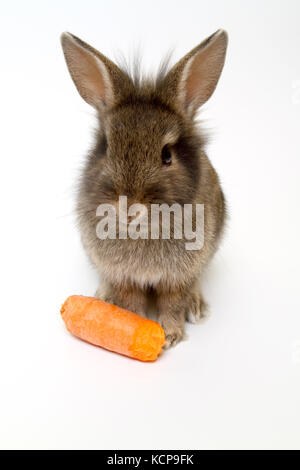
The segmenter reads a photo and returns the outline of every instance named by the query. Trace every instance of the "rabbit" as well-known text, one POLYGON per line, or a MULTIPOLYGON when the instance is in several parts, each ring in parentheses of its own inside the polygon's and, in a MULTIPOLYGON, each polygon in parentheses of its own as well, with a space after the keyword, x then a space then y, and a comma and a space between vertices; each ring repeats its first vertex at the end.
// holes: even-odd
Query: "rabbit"
POLYGON ((217 174, 205 153, 205 137, 195 120, 197 111, 210 97, 215 89, 224 65, 228 39, 226 31, 218 30, 188 53, 172 67, 162 67, 155 79, 139 79, 75 36, 66 32, 61 35, 62 48, 69 72, 81 97, 96 110, 99 124, 96 134, 96 142, 86 161, 80 180, 77 201, 77 219, 83 245, 90 259, 100 274, 101 282, 95 296, 146 317, 150 297, 155 298, 158 320, 165 332, 166 341, 165 348, 175 345, 184 337, 185 320, 197 324, 205 314, 207 306, 200 289, 199 280, 202 272, 219 246, 226 219, 226 204, 217 174), (204 241, 201 250, 187 250, 183 239, 129 239, 100 239, 95 232, 99 217, 95 214, 100 203, 115 203, 120 195, 127 196, 128 202, 137 202, 146 206, 153 204, 204 204, 204 241))

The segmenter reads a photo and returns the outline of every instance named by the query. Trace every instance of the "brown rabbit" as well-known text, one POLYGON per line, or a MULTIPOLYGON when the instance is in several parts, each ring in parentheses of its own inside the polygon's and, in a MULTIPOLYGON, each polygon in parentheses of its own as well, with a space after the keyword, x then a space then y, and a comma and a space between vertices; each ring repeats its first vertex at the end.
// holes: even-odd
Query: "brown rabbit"
POLYGON ((218 246, 225 219, 225 202, 217 175, 204 151, 205 141, 194 120, 197 109, 209 99, 215 89, 224 64, 227 44, 227 32, 218 30, 185 56, 169 70, 162 70, 155 80, 140 80, 121 69, 102 54, 71 34, 63 33, 61 40, 66 61, 72 78, 81 96, 98 111, 99 125, 96 145, 87 160, 81 179, 77 205, 78 221, 84 246, 91 260, 101 275, 101 283, 96 296, 142 315, 146 313, 150 293, 156 297, 158 319, 166 332, 166 347, 176 344, 183 336, 185 319, 195 323, 203 316, 206 306, 198 284, 199 276, 218 246), (204 243, 201 250, 186 251, 184 239, 117 239, 99 239, 95 230, 99 221, 96 210, 100 203, 115 204, 120 195, 126 195, 129 202, 139 202, 147 207, 151 204, 204 204, 204 243))

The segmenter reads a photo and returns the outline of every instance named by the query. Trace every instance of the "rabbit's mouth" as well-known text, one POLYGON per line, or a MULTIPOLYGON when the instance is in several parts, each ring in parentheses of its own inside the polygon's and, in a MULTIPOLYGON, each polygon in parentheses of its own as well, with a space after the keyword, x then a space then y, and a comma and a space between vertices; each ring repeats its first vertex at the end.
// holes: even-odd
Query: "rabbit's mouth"
POLYGON ((140 202, 136 200, 128 200, 127 196, 120 196, 118 200, 115 205, 116 215, 118 222, 119 227, 126 227, 132 224, 140 225, 141 226, 148 225, 148 218, 149 210, 151 210, 150 204, 145 204, 140 202))

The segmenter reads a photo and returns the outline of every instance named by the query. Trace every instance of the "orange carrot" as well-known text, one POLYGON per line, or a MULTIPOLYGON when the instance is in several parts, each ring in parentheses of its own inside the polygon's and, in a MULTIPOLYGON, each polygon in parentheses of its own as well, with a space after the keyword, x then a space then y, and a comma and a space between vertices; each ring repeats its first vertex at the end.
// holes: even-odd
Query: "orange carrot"
POLYGON ((157 322, 143 318, 136 314, 92 297, 87 297, 78 295, 74 295, 67 298, 61 308, 61 314, 67 329, 74 335, 86 341, 109 350, 143 361, 152 361, 156 360, 161 351, 165 341, 164 329, 157 322))

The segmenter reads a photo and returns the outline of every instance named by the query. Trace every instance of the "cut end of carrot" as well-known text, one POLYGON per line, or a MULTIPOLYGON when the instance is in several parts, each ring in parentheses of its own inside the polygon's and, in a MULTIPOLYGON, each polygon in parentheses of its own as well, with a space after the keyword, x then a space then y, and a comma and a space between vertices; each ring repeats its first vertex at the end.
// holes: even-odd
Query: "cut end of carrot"
POLYGON ((156 322, 152 322, 152 323, 149 327, 149 323, 141 326, 137 329, 133 338, 132 344, 129 348, 131 352, 133 357, 142 361, 155 361, 162 351, 162 348, 165 343, 165 336, 163 328, 156 322))

